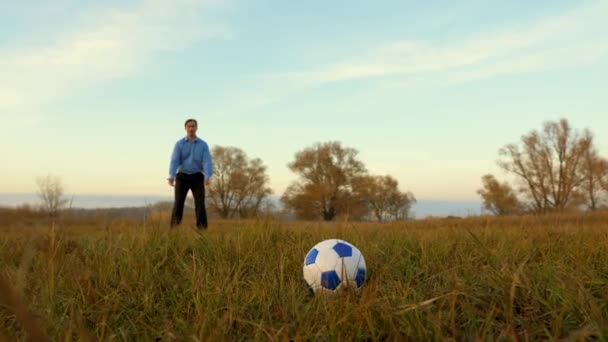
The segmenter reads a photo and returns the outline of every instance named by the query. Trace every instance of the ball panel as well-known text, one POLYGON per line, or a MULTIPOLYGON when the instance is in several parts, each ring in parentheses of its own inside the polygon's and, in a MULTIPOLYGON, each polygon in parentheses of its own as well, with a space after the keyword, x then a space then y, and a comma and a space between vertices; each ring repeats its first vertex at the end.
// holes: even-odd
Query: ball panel
POLYGON ((341 279, 344 280, 348 278, 348 276, 346 273, 347 268, 346 267, 344 264, 344 259, 339 259, 334 268, 334 269, 341 279))
POLYGON ((357 285, 359 288, 365 283, 367 271, 365 259, 362 254, 358 263, 356 278, 357 285))
POLYGON ((361 254, 359 262, 359 268, 367 269, 366 268, 366 264, 365 259, 362 254, 361 254))
POLYGON ((313 288, 320 286, 321 273, 322 273, 319 269, 315 264, 310 264, 312 265, 307 265, 303 267, 303 270, 304 278, 308 285, 313 288))
POLYGON ((342 268, 342 273, 344 274, 343 278, 347 278, 349 281, 354 283, 357 271, 359 267, 359 264, 360 256, 354 257, 355 256, 351 257, 343 258, 339 264, 341 264, 342 268))
POLYGON ((332 290, 336 290, 340 284, 341 280, 339 276, 335 270, 331 270, 333 271, 323 272, 321 276, 321 286, 327 289, 332 290))
POLYGON ((340 259, 338 255, 329 247, 325 246, 317 247, 319 253, 315 261, 315 265, 317 265, 322 272, 330 271, 335 269, 336 265, 340 259))
POLYGON ((339 257, 351 257, 353 251, 351 246, 341 241, 340 241, 333 246, 333 250, 337 253, 339 257))
POLYGON ((359 268, 356 275, 355 279, 357 287, 358 288, 360 288, 363 284, 365 280, 366 274, 366 270, 362 268, 359 268))
POLYGON ((316 248, 312 248, 314 249, 310 250, 305 259, 305 265, 309 265, 314 264, 319 253, 319 252, 316 248))

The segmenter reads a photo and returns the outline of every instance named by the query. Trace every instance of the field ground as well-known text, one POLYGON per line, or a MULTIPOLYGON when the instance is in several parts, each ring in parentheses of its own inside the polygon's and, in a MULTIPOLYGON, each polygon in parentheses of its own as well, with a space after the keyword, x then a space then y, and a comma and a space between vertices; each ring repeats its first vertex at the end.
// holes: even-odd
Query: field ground
POLYGON ((38 325, 54 340, 88 339, 149 340, 465 340, 608 339, 608 214, 548 217, 441 219, 386 224, 279 222, 270 220, 250 221, 213 221, 211 229, 200 234, 186 226, 169 232, 164 224, 166 216, 139 222, 104 219, 85 221, 61 220, 54 225, 41 218, 30 218, 4 213, 0 225, 0 273, 18 295, 0 291, 0 339, 11 340, 22 337, 38 325), (325 238, 342 238, 356 245, 365 256, 368 268, 368 279, 361 293, 347 293, 332 297, 312 297, 302 279, 302 263, 308 249, 325 238), (29 318, 19 311, 19 298, 32 314, 29 318))

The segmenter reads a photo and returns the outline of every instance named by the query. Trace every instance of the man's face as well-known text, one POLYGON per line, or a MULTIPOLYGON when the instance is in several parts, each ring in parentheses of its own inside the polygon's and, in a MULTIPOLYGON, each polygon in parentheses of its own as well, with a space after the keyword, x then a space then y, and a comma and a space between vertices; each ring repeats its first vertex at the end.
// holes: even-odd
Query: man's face
POLYGON ((196 133, 197 129, 197 125, 193 122, 188 122, 186 126, 186 131, 189 137, 190 136, 194 136, 196 133))

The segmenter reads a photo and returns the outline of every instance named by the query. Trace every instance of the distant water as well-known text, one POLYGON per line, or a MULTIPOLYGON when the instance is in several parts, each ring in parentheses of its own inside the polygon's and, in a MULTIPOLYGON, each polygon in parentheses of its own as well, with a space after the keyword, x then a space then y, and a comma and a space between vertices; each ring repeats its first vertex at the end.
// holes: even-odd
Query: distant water
POLYGON ((461 216, 459 217, 480 215, 482 211, 482 205, 480 201, 458 201, 436 200, 418 200, 416 204, 412 208, 412 212, 416 218, 423 218, 429 216, 461 216))
MULTIPOLYGON (((145 195, 74 195, 72 201, 72 207, 89 209, 102 208, 138 207, 147 205, 162 201, 173 201, 172 196, 145 195)), ((429 216, 464 216, 479 215, 481 212, 481 203, 477 201, 418 200, 418 202, 413 206, 412 211, 416 218, 423 218, 429 216)), ((0 206, 11 207, 27 203, 32 204, 36 204, 40 202, 36 194, 26 193, 0 193, 0 206)))
MULTIPOLYGON (((72 207, 89 209, 100 208, 138 207, 144 206, 162 201, 168 201, 172 200, 172 196, 140 195, 76 195, 72 196, 66 196, 67 200, 72 200, 72 207)), ((37 204, 41 202, 36 194, 26 193, 13 194, 9 193, 0 193, 0 206, 14 207, 18 205, 29 203, 30 204, 37 204)))

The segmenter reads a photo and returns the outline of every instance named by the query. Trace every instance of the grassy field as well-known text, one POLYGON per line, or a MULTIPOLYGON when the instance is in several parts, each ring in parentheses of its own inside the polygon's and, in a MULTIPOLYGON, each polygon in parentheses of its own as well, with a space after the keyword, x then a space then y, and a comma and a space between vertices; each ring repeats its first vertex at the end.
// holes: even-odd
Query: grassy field
POLYGON ((463 340, 608 339, 608 217, 605 213, 592 215, 493 219, 487 218, 413 221, 393 224, 309 223, 214 221, 210 231, 199 234, 187 227, 172 231, 165 230, 166 217, 142 221, 114 221, 102 218, 88 222, 62 220, 54 225, 44 219, 5 217, 0 227, 0 272, 13 289, 0 292, 0 339, 12 340, 39 326, 54 340, 90 339, 145 340, 463 340), (315 244, 325 238, 342 238, 358 246, 365 256, 368 267, 368 279, 361 294, 347 293, 329 298, 311 297, 302 277, 302 263, 306 253, 315 244), (19 305, 27 306, 32 315, 28 318, 19 305))

